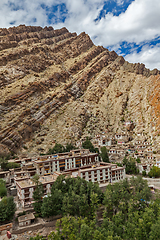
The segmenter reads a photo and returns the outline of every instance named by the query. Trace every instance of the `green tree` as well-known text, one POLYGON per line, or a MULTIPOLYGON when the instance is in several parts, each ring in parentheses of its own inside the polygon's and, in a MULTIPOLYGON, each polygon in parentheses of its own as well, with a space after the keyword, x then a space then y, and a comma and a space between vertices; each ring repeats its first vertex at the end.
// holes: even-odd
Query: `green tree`
POLYGON ((143 171, 142 172, 142 176, 145 177, 147 175, 145 170, 143 171))
POLYGON ((143 180, 141 176, 137 176, 136 178, 132 177, 130 180, 130 183, 132 191, 132 197, 142 205, 142 204, 144 201, 141 200, 150 201, 151 197, 151 192, 148 186, 147 180, 143 180))
POLYGON ((3 197, 7 195, 6 183, 5 182, 3 179, 0 179, 0 197, 3 197))
POLYGON ((117 183, 113 185, 108 185, 106 189, 104 200, 105 210, 103 215, 104 217, 102 228, 105 229, 109 228, 112 233, 113 233, 113 237, 119 236, 122 239, 143 239, 147 240, 146 236, 148 235, 152 225, 154 221, 150 221, 155 218, 154 208, 156 209, 156 207, 150 209, 148 207, 148 202, 151 198, 151 193, 146 181, 142 179, 141 175, 136 178, 132 178, 129 182, 126 178, 124 181, 117 183))
POLYGON ((126 179, 121 182, 117 183, 113 185, 108 185, 106 188, 104 199, 104 204, 106 208, 105 214, 104 216, 109 218, 112 219, 115 214, 120 211, 123 213, 125 219, 127 219, 128 213, 128 209, 132 207, 133 211, 140 210, 146 207, 146 201, 149 201, 151 197, 151 193, 146 181, 141 178, 143 177, 139 176, 137 178, 133 178, 129 181, 126 179))
POLYGON ((140 158, 137 158, 136 161, 137 163, 141 163, 141 162, 140 158))
POLYGON ((0 159, 0 163, 1 169, 6 170, 8 170, 12 168, 18 168, 21 166, 17 163, 12 162, 14 163, 11 162, 8 162, 8 157, 1 157, 0 159))
POLYGON ((48 155, 52 154, 61 153, 65 152, 65 147, 63 145, 56 143, 54 147, 51 149, 50 148, 47 154, 50 154, 48 155))
POLYGON ((82 147, 85 149, 89 149, 91 153, 92 152, 96 152, 96 151, 93 145, 87 136, 87 139, 82 143, 82 147))
POLYGON ((58 240, 62 239, 75 240, 106 240, 106 239, 100 231, 99 227, 97 227, 95 219, 89 222, 85 217, 84 219, 80 217, 78 218, 67 216, 65 217, 64 217, 59 221, 57 221, 56 228, 57 231, 50 234, 48 238, 50 240, 58 240))
POLYGON ((156 166, 153 166, 148 174, 149 177, 156 177, 154 178, 160 177, 160 168, 156 166))
POLYGON ((7 167, 8 161, 6 157, 1 157, 0 159, 0 163, 1 169, 6 170, 7 170, 7 167))
POLYGON ((8 170, 14 168, 20 168, 20 164, 13 162, 9 162, 8 164, 7 162, 6 169, 8 170))
POLYGON ((3 197, 1 201, 0 202, 0 222, 3 223, 5 221, 13 220, 12 219, 14 215, 16 210, 16 206, 14 202, 14 198, 12 197, 3 197))
POLYGON ((142 212, 141 216, 138 220, 138 225, 136 229, 135 230, 135 239, 140 240, 145 239, 143 240, 148 240, 150 231, 151 231, 151 227, 152 225, 155 221, 155 217, 152 210, 148 208, 145 208, 144 212, 142 212))
POLYGON ((43 216, 51 216, 63 213, 63 215, 83 216, 84 217, 93 218, 94 214, 100 203, 102 203, 103 199, 103 193, 99 187, 99 185, 91 182, 88 182, 80 178, 76 178, 66 177, 62 175, 60 175, 56 180, 52 187, 51 191, 51 195, 44 199, 43 202, 41 210, 43 216))
POLYGON ((34 237, 30 237, 30 240, 45 240, 46 238, 45 239, 42 235, 41 237, 38 233, 38 235, 34 237))
POLYGON ((65 152, 71 152, 69 151, 75 149, 75 145, 74 147, 71 143, 69 145, 68 142, 65 148, 65 152))
POLYGON ((136 166, 136 160, 135 159, 130 157, 128 160, 125 155, 125 158, 123 160, 123 165, 127 166, 126 167, 126 173, 129 174, 137 174, 139 171, 136 166))
POLYGON ((43 201, 41 209, 42 217, 56 216, 57 215, 61 214, 62 210, 62 202, 63 196, 61 190, 55 189, 54 194, 50 195, 47 197, 43 199, 43 201))
POLYGON ((103 162, 105 162, 109 163, 109 160, 108 151, 104 145, 102 148, 101 146, 101 152, 100 156, 101 156, 103 162))
POLYGON ((125 224, 125 228, 124 235, 123 234, 124 239, 128 239, 147 240, 149 239, 149 234, 151 230, 151 226, 155 223, 155 216, 152 209, 150 209, 147 207, 144 209, 145 210, 140 212, 136 211, 134 212, 129 210, 127 222, 126 220, 125 224))
POLYGON ((157 222, 156 220, 154 224, 152 224, 151 229, 151 231, 149 233, 149 238, 147 239, 151 240, 160 239, 160 226, 159 228, 160 224, 160 217, 158 217, 157 222))
POLYGON ((66 183, 69 187, 67 191, 64 193, 62 211, 63 209, 63 213, 67 215, 68 214, 74 216, 81 216, 91 218, 93 218, 93 214, 96 210, 98 207, 99 203, 101 203, 103 196, 103 194, 100 189, 98 185, 91 183, 93 182, 88 182, 80 178, 74 179, 72 179, 68 178, 67 180, 66 178, 66 183), (69 186, 68 182, 70 182, 70 180, 72 181, 72 185, 70 184, 69 186), (95 194, 97 195, 96 200, 94 198, 95 194), (94 204, 93 205, 93 201, 95 201, 94 204))
MULTIPOLYGON (((64 195, 69 199, 66 200, 66 207, 65 212, 69 208, 67 215, 57 222, 56 232, 52 232, 47 239, 62 240, 62 239, 89 240, 91 239, 96 240, 134 240, 147 240, 160 239, 160 232, 159 228, 160 220, 160 200, 159 195, 155 196, 157 200, 151 201, 151 194, 146 181, 140 176, 131 178, 130 181, 126 179, 123 181, 113 185, 109 184, 106 188, 106 190, 103 203, 105 208, 103 215, 103 221, 100 227, 98 226, 95 213, 97 204, 99 201, 99 194, 92 191, 90 197, 90 204, 86 204, 87 208, 92 208, 91 214, 92 218, 82 216, 83 211, 86 209, 83 209, 82 213, 79 207, 81 203, 80 199, 82 195, 86 190, 86 186, 81 183, 82 189, 79 189, 79 181, 74 184, 74 179, 69 179, 62 183, 66 186, 62 191, 67 191, 64 195), (73 202, 75 205, 76 210, 73 209, 73 202), (69 216, 68 214, 75 214, 75 216, 69 216), (80 212, 76 213, 78 207, 80 212), (79 191, 81 194, 77 195, 79 191), (82 215, 77 217, 78 214, 82 215), (69 198, 71 194, 71 198, 69 198)), ((91 188, 90 187, 86 193, 87 199, 88 197, 87 192, 90 192, 91 188)), ((63 187, 59 181, 58 185, 63 187)))
POLYGON ((32 179, 36 186, 34 193, 33 191, 33 196, 34 202, 33 204, 35 212, 40 215, 41 215, 41 211, 42 203, 43 203, 42 199, 44 192, 42 183, 39 182, 39 175, 37 174, 35 174, 32 179))

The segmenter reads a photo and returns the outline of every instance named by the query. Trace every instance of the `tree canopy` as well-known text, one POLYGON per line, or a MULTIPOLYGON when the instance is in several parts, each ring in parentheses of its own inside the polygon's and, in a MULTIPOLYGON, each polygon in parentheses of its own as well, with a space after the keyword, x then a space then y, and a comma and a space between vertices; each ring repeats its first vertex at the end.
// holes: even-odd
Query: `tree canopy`
POLYGON ((96 147, 95 149, 93 145, 87 136, 87 139, 82 143, 82 147, 85 149, 89 149, 91 153, 92 152, 96 152, 99 153, 99 151, 96 147))
MULTIPOLYGON (((129 180, 126 179, 113 185, 109 184, 106 188, 103 199, 99 197, 102 193, 94 190, 89 196, 90 204, 86 207, 93 211, 90 211, 92 218, 87 215, 89 214, 84 214, 85 211, 90 212, 82 205, 87 203, 84 195, 92 189, 93 191, 94 187, 89 188, 84 186, 85 182, 79 182, 73 183, 74 179, 67 179, 62 176, 56 183, 52 190, 51 196, 54 192, 58 197, 56 198, 61 200, 60 195, 65 195, 64 199, 62 199, 62 207, 65 212, 64 216, 59 220, 57 221, 56 232, 52 232, 48 237, 48 240, 101 240, 151 240, 160 239, 160 230, 159 226, 160 222, 160 195, 155 195, 155 200, 151 200, 151 193, 146 181, 140 176, 134 177, 129 180), (101 201, 103 208, 103 217, 101 225, 98 223, 99 219, 98 215, 96 214, 97 210, 97 201, 101 201), (79 191, 84 194, 78 194, 79 191), (84 191, 80 190, 81 186, 84 191), (79 198, 81 195, 82 201, 79 198), (74 211, 73 204, 76 210, 74 211), (63 200, 65 204, 63 206, 63 200), (79 210, 77 210, 78 206, 79 210)), ((55 205, 56 207, 58 200, 55 205)))
POLYGON ((103 221, 100 227, 97 223, 96 215, 90 220, 87 218, 72 216, 66 216, 57 222, 57 231, 53 232, 49 235, 48 239, 53 240, 68 239, 73 239, 78 240, 82 239, 87 240, 93 239, 94 240, 129 240, 127 239, 134 240, 147 240, 160 239, 160 232, 159 227, 160 219, 159 215, 160 211, 160 201, 159 196, 155 201, 151 201, 151 194, 146 181, 139 176, 137 178, 133 178, 129 181, 126 179, 121 182, 113 184, 114 185, 109 184, 106 188, 103 204, 104 204, 103 221))
POLYGON ((49 240, 57 240, 65 239, 80 240, 108 240, 110 239, 111 240, 111 238, 104 238, 103 233, 102 235, 101 230, 96 224, 96 223, 95 219, 90 221, 87 220, 87 218, 78 217, 78 218, 73 217, 69 216, 66 216, 61 219, 62 220, 57 221, 57 225, 56 223, 57 228, 57 232, 52 232, 48 237, 49 240))
POLYGON ((12 220, 13 217, 15 213, 16 207, 15 203, 14 202, 14 198, 12 197, 3 197, 1 201, 0 202, 0 223, 4 223, 2 222, 12 220))
POLYGON ((41 237, 38 233, 38 235, 34 237, 30 237, 30 240, 45 240, 46 238, 45 239, 42 235, 41 237))
POLYGON ((36 185, 35 192, 34 190, 33 195, 34 202, 33 204, 35 212, 39 215, 41 215, 41 213, 42 199, 44 192, 42 183, 39 182, 39 175, 37 174, 35 174, 32 179, 33 181, 36 185))
POLYGON ((149 177, 156 177, 154 178, 160 177, 160 168, 156 166, 153 166, 148 174, 149 177))
POLYGON ((100 156, 101 156, 103 162, 108 162, 109 164, 109 160, 108 151, 104 145, 102 148, 101 146, 101 152, 100 156))
POLYGON ((135 174, 139 173, 139 171, 136 166, 136 160, 134 158, 130 157, 128 158, 125 156, 123 160, 123 166, 124 164, 126 166, 126 170, 125 168, 127 174, 135 174))
POLYGON ((78 177, 79 178, 73 178, 69 177, 65 178, 65 176, 61 175, 57 178, 57 179, 53 185, 51 190, 51 194, 47 197, 43 199, 43 203, 41 209, 42 216, 45 217, 61 214, 65 215, 80 216, 92 218, 94 214, 94 209, 97 208, 100 203, 102 203, 103 198, 103 194, 99 187, 99 185, 91 182, 88 182, 78 177))
POLYGON ((7 195, 6 183, 5 182, 3 179, 0 179, 0 197, 3 197, 7 195))
POLYGON ((20 164, 13 162, 8 162, 8 158, 6 157, 1 157, 0 160, 0 165, 3 170, 8 170, 14 168, 19 168, 20 166, 20 164))
POLYGON ((61 144, 57 143, 56 143, 54 147, 52 149, 48 149, 50 150, 46 153, 50 155, 51 154, 61 153, 66 152, 71 152, 69 151, 75 149, 75 145, 74 147, 71 143, 67 143, 66 147, 61 144))

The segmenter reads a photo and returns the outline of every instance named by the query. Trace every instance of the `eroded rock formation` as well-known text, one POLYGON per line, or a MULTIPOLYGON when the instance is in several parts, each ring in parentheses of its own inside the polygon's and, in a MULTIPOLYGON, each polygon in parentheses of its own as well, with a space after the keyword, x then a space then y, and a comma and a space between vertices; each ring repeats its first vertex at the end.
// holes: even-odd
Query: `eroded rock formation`
POLYGON ((71 33, 65 28, 55 30, 51 27, 44 28, 20 25, 20 26, 7 29, 0 29, 0 141, 0 156, 4 151, 5 155, 12 151, 17 152, 45 152, 52 147, 56 140, 64 144, 72 141, 73 143, 83 136, 90 135, 91 137, 100 132, 114 133, 118 131, 124 130, 125 126, 125 121, 133 121, 132 127, 126 128, 127 131, 131 131, 134 137, 139 132, 144 132, 149 139, 152 134, 155 139, 159 139, 160 127, 160 97, 159 93, 160 83, 159 71, 156 69, 152 71, 145 68, 144 64, 132 64, 125 61, 123 57, 119 56, 113 51, 111 52, 100 46, 95 46, 88 35, 84 33, 79 34, 71 33))

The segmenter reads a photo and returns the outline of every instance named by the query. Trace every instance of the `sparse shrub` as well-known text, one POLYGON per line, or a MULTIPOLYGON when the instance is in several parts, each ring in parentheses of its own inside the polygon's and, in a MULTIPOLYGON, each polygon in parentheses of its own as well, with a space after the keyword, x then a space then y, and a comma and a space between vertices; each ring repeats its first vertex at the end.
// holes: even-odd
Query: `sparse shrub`
POLYGON ((141 163, 141 162, 140 158, 137 158, 136 161, 137 163, 141 163))
POLYGON ((143 171, 142 172, 142 176, 146 176, 147 175, 145 170, 143 171))

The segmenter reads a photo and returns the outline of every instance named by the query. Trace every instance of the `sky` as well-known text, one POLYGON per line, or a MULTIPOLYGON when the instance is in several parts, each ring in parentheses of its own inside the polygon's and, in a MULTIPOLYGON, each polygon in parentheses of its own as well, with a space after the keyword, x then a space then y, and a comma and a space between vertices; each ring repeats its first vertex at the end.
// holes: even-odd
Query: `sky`
POLYGON ((75 32, 78 34, 85 32, 90 36, 95 45, 100 45, 114 51, 121 55, 128 61, 134 63, 144 63, 148 69, 152 69, 156 68, 160 70, 160 0, 79 0, 0 0, 0 28, 6 28, 22 24, 38 26, 53 26, 54 29, 65 27, 71 32, 75 32))

